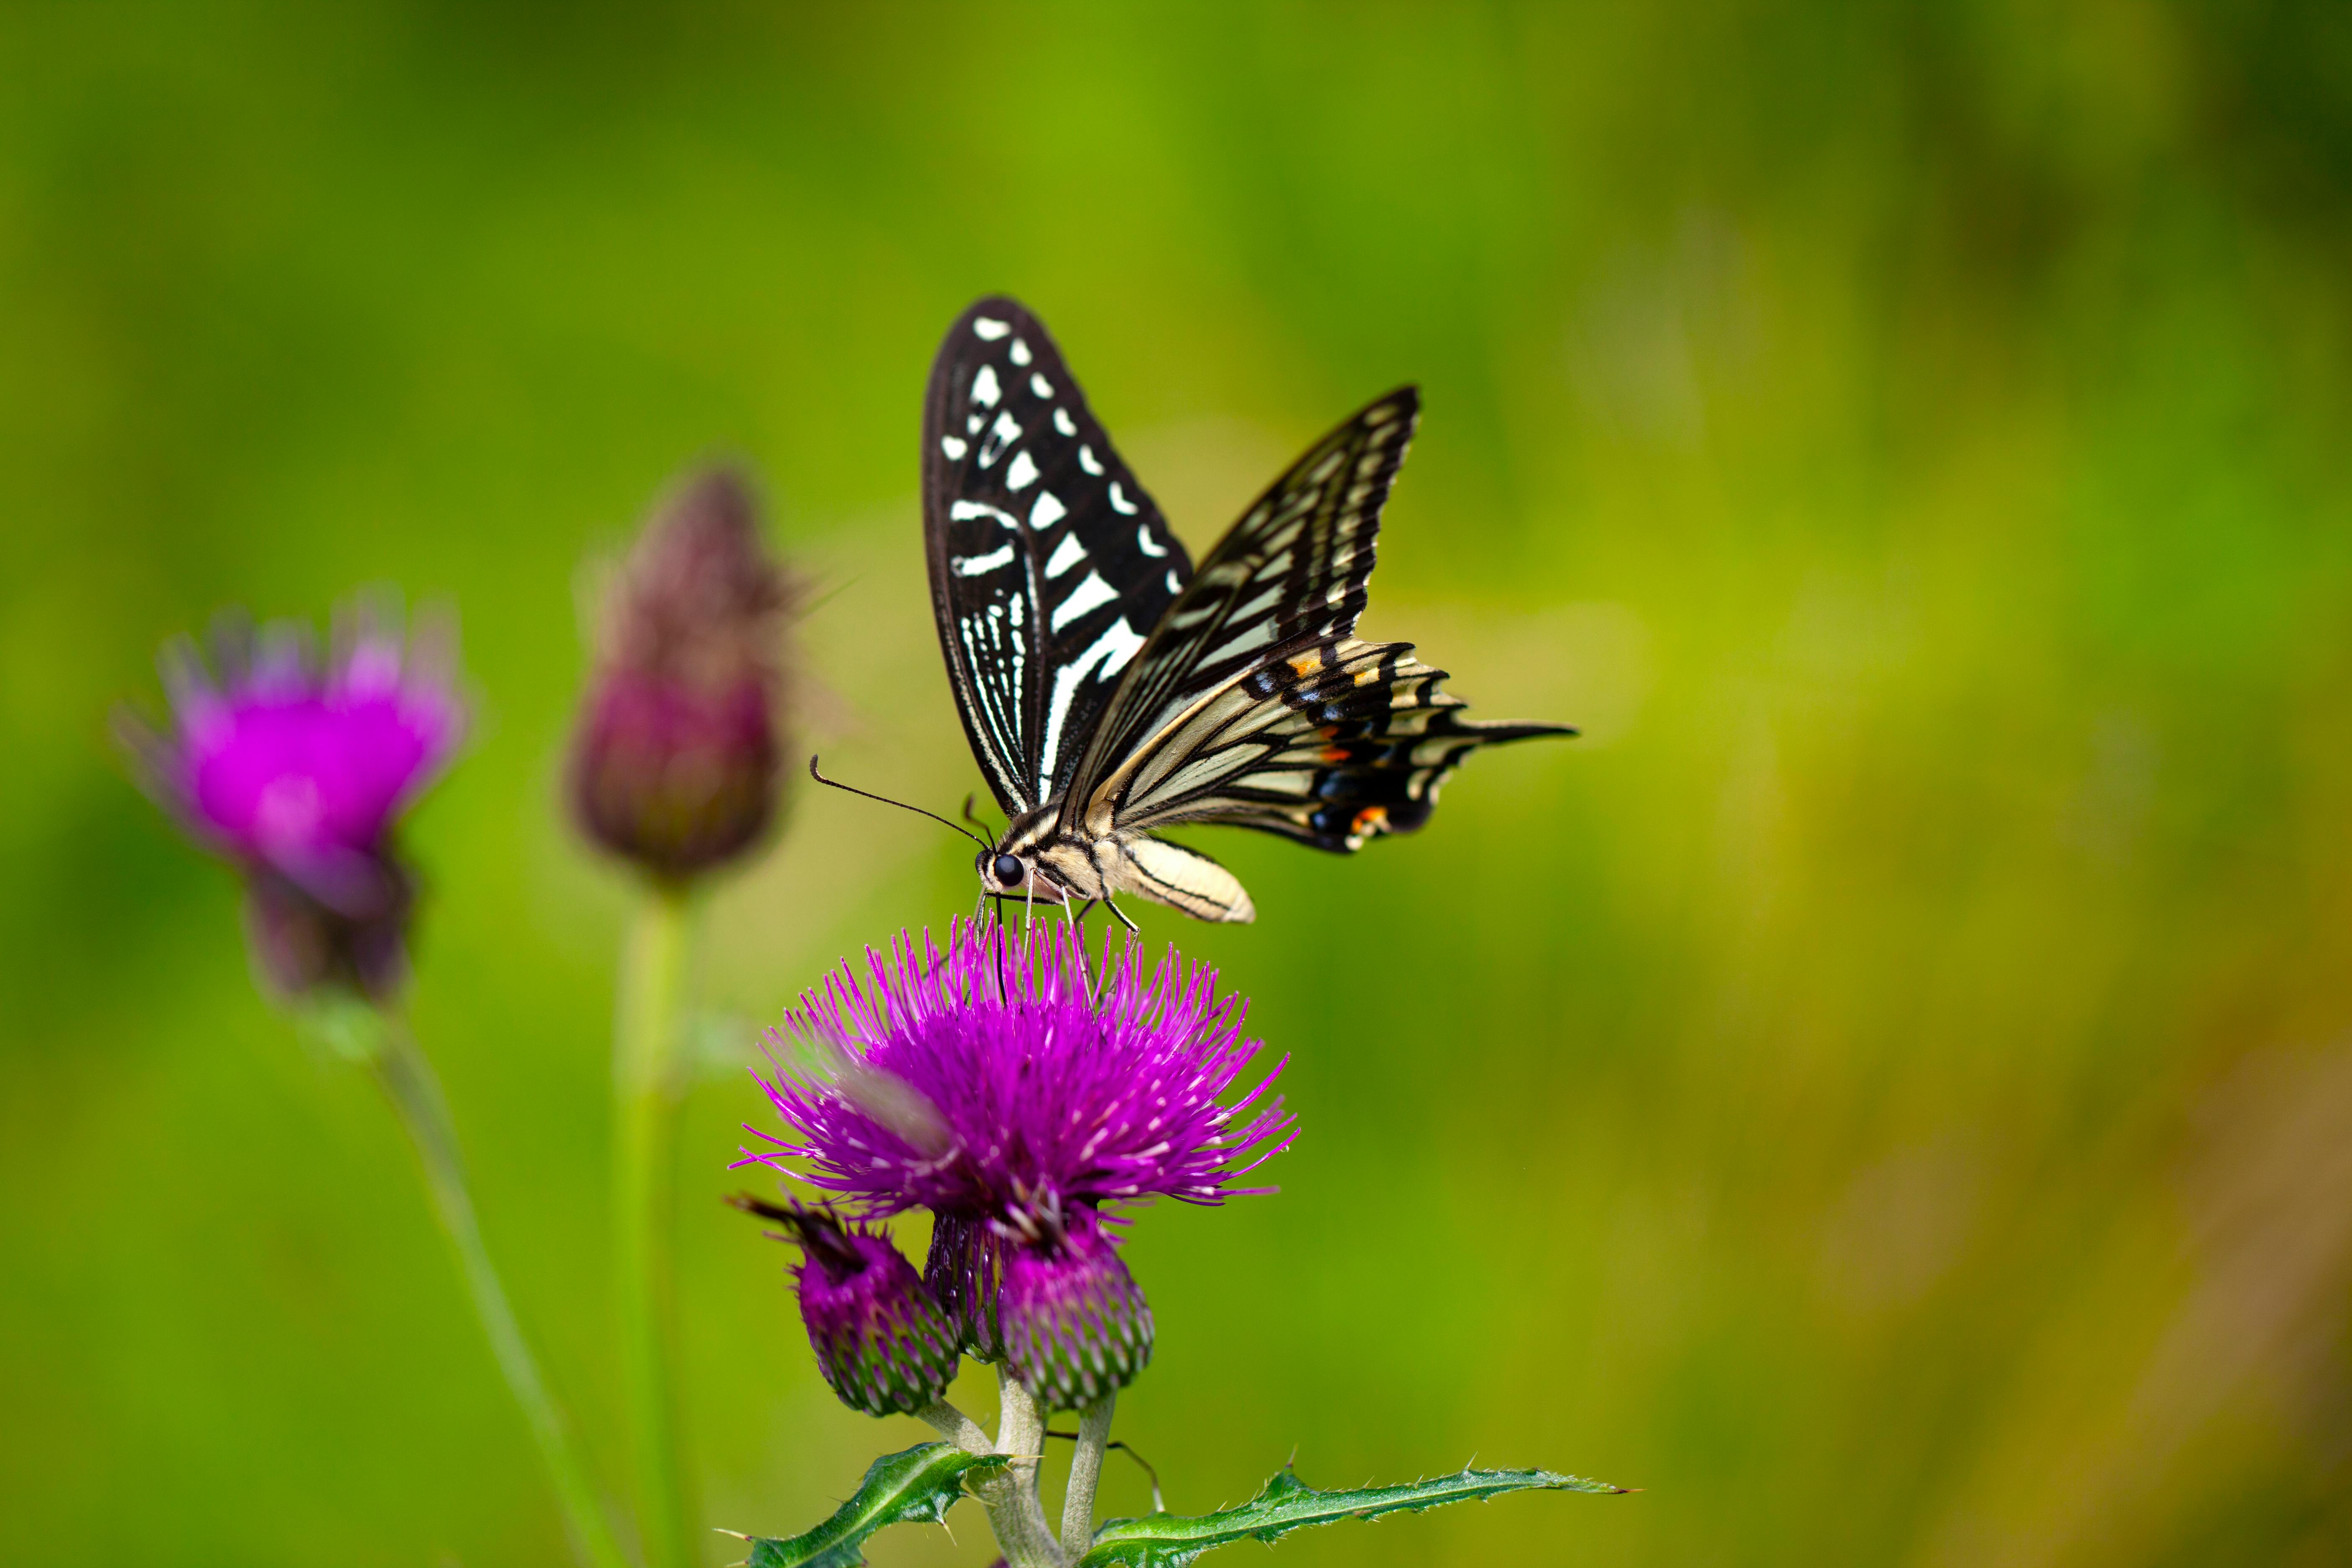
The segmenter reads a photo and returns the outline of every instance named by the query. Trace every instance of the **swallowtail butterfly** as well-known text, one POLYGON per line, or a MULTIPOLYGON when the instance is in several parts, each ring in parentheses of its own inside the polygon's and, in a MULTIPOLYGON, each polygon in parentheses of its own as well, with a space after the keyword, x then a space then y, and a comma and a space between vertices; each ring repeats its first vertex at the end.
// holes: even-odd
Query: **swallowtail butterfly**
POLYGON ((1552 724, 1472 722, 1408 643, 1369 644, 1351 636, 1366 600, 1380 514, 1417 421, 1418 392, 1408 385, 1372 402, 1316 443, 1258 499, 1197 568, 1107 437, 1042 322, 1013 300, 992 296, 970 306, 947 334, 930 373, 922 437, 926 547, 938 630, 963 727, 1009 827, 977 863, 987 893, 1065 904, 1129 891, 1207 921, 1250 921, 1255 906, 1237 879, 1213 859, 1155 835, 1174 824, 1212 823, 1251 826, 1337 853, 1423 824, 1452 769, 1478 746, 1574 731, 1552 724))

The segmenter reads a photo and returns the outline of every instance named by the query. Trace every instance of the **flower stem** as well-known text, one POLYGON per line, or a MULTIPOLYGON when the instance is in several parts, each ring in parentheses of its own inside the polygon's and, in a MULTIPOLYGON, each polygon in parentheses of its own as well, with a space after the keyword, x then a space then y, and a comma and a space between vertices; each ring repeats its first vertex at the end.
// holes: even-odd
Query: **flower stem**
POLYGON ((989 1455, 995 1451, 986 1433, 968 1415, 949 1401, 940 1400, 918 1412, 918 1415, 966 1452, 976 1455, 989 1455))
POLYGON ((591 1568, 628 1568, 567 1428, 567 1422, 542 1379, 483 1242, 447 1105, 429 1062, 402 1023, 387 1015, 369 1061, 418 1152, 437 1216, 453 1249, 499 1366, 537 1442, 562 1513, 574 1554, 591 1568))
POLYGON ((1073 1558, 1083 1555, 1091 1542, 1096 1495, 1118 1395, 1115 1389, 1082 1413, 1066 1489, 1060 1537, 1065 1552, 1073 1558))
POLYGON ((691 1568, 699 1559, 678 1436, 674 1265, 676 1121, 680 1092, 676 1064, 687 942, 688 900, 682 889, 652 884, 645 891, 625 939, 618 985, 614 1068, 617 1155, 615 1165, 616 1256, 624 1379, 633 1430, 642 1544, 647 1568, 691 1568))
POLYGON ((1013 1458, 1004 1470, 977 1485, 974 1490, 985 1507, 1008 1568, 1065 1568, 1067 1561, 1046 1526, 1036 1486, 1046 1423, 1034 1397, 1001 1363, 999 1368, 1001 1415, 995 1451, 1013 1458))

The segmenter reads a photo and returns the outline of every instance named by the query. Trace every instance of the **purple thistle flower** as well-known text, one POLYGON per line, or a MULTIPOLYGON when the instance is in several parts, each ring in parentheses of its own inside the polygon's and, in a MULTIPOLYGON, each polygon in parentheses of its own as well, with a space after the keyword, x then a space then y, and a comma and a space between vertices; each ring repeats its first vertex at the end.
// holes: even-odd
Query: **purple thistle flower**
MULTIPOLYGON (((792 1134, 771 1152, 746 1155, 746 1163, 807 1159, 807 1180, 867 1215, 886 1215, 917 1206, 1028 1231, 1038 1214, 1167 1196, 1202 1205, 1267 1189, 1230 1184, 1289 1144, 1296 1123, 1267 1093, 1283 1063, 1230 1108, 1216 1101, 1256 1056, 1260 1043, 1241 1039, 1242 1001, 1215 994, 1216 972, 1169 952, 1148 974, 1137 945, 1105 962, 1098 989, 1069 925, 1040 922, 1015 939, 996 924, 954 922, 945 954, 926 938, 922 962, 903 932, 887 957, 869 950, 864 985, 848 965, 785 1015, 790 1035, 809 1046, 821 1067, 761 1081, 792 1134)), ((790 1050, 793 1038, 772 1029, 771 1045, 790 1050)))
POLYGON ((801 1313, 822 1375, 845 1405, 873 1415, 916 1412, 944 1398, 959 1364, 959 1337, 954 1326, 909 1263, 883 1234, 845 1225, 827 1209, 795 1204, 782 1207, 745 1195, 729 1200, 741 1210, 783 1224, 804 1254, 793 1271, 801 1313))
POLYGON ((198 841, 239 863, 248 873, 248 915, 257 957, 275 984, 296 994, 327 980, 341 980, 380 996, 397 984, 413 883, 389 842, 395 820, 446 764, 465 732, 466 709, 456 690, 454 627, 437 621, 404 638, 395 608, 363 600, 338 614, 331 647, 322 660, 307 626, 278 622, 257 632, 242 616, 223 616, 210 640, 210 665, 189 638, 167 644, 161 663, 173 713, 168 732, 126 714, 117 726, 146 788, 198 841))
POLYGON ((1100 1223, 1120 1205, 1163 1195, 1202 1205, 1255 1191, 1233 1184, 1290 1143, 1296 1125, 1271 1090, 1282 1063, 1230 1107, 1217 1103, 1257 1055, 1258 1042, 1243 1040, 1241 999, 1217 995, 1215 972, 1169 953, 1148 972, 1135 944, 1093 975, 1071 926, 1039 923, 1015 938, 996 924, 957 922, 944 954, 927 939, 919 963, 912 937, 902 933, 887 956, 868 951, 864 984, 848 965, 785 1016, 790 1034, 770 1031, 772 1047, 806 1047, 802 1067, 761 1083, 789 1131, 740 1163, 809 1162, 804 1179, 869 1216, 926 1206, 936 1217, 925 1279, 975 1355, 993 1361, 1012 1353, 1015 1328, 1032 1326, 1041 1389, 1084 1382, 1064 1350, 1084 1339, 1054 1325, 1099 1321, 1121 1347, 1088 1358, 1096 1377, 1123 1384, 1149 1356, 1150 1316, 1100 1223), (1076 1264, 1079 1278, 1047 1278, 1053 1268, 1076 1264))

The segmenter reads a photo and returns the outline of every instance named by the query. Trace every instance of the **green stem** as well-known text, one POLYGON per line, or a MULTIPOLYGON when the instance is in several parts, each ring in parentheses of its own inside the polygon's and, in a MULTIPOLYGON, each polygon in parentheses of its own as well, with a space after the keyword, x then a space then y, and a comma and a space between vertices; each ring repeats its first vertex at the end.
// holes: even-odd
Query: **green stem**
POLYGON ((1065 1553, 1074 1559, 1084 1555, 1091 1541, 1096 1496, 1116 1405, 1116 1390, 1082 1412, 1066 1491, 1060 1540, 1065 1553))
POLYGON ((677 1324, 674 1286, 675 1177, 677 1114, 681 1094, 677 1062, 687 943, 688 898, 679 888, 648 886, 626 933, 618 985, 614 1068, 617 1136, 615 1208, 624 1378, 633 1429, 642 1544, 647 1568, 691 1568, 700 1558, 678 1436, 677 1324))
POLYGON ((948 1401, 940 1400, 917 1413, 919 1417, 967 1452, 979 1457, 994 1453, 992 1439, 970 1417, 948 1401))
POLYGON ((591 1568, 628 1568, 586 1471, 571 1440, 564 1417, 543 1381, 483 1242, 447 1104, 429 1063, 402 1022, 388 1016, 370 1059, 373 1068, 417 1150, 438 1218, 454 1251, 494 1356, 536 1440, 556 1494, 575 1555, 591 1568))
POLYGON ((999 1363, 1000 1415, 995 1451, 1012 1457, 1009 1466, 975 1486, 975 1493, 985 1508, 1009 1568, 1066 1568, 1067 1560, 1045 1523, 1037 1488, 1045 1428, 1045 1411, 1004 1363, 999 1363))

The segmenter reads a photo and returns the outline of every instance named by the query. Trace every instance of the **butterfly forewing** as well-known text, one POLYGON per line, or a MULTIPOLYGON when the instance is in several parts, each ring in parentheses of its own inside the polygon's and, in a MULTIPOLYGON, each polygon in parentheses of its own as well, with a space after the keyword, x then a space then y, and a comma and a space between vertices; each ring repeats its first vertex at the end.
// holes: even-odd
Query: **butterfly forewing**
POLYGON ((1255 502, 1207 557, 1135 660, 1073 781, 1064 822, 1103 832, 1142 761, 1171 741, 1192 710, 1255 669, 1322 642, 1348 637, 1364 607, 1381 508, 1404 456, 1417 416, 1418 393, 1407 386, 1370 405, 1319 440, 1255 502))
POLYGON ((976 302, 952 326, 933 362, 923 432, 926 538, 936 620, 961 718, 1001 808, 1013 815, 1060 796, 1118 684, 1192 575, 1189 559, 1151 500, 1117 454, 1042 323, 1017 302, 998 296, 976 302))

